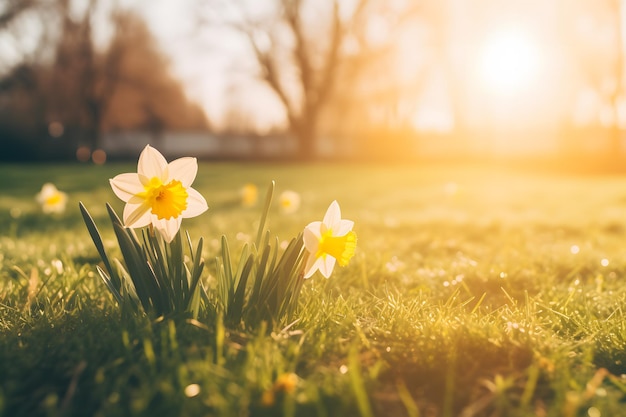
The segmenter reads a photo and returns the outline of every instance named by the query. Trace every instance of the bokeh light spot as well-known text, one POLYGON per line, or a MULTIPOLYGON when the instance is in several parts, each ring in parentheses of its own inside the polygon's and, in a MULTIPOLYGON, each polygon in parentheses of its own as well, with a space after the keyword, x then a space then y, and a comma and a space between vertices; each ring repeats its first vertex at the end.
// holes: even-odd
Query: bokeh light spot
POLYGON ((97 149, 92 153, 91 158, 95 164, 99 165, 103 165, 106 161, 107 157, 107 155, 105 151, 101 149, 97 149))
POLYGON ((64 131, 64 125, 57 121, 55 121, 48 124, 48 131, 49 135, 53 138, 58 138, 63 135, 64 131))
POLYGON ((77 160, 81 162, 88 162, 91 156, 91 151, 89 147, 85 146, 80 146, 76 151, 76 156, 77 160))
POLYGON ((184 392, 186 396, 190 398, 193 397, 197 396, 200 392, 200 386, 197 384, 191 384, 186 387, 185 388, 184 392))

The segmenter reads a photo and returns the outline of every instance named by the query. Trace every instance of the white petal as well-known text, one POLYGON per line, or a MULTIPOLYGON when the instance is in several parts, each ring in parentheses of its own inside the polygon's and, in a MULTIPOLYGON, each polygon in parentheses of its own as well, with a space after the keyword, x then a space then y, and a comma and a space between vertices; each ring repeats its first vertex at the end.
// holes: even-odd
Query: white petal
POLYGON ((202 195, 196 190, 192 188, 187 188, 186 190, 188 194, 187 204, 187 208, 181 213, 182 218, 189 218, 197 216, 208 210, 208 206, 206 201, 202 195))
POLYGON ((36 201, 37 201, 41 204, 42 204, 50 197, 57 193, 57 188, 51 183, 45 183, 42 187, 41 191, 36 195, 36 201))
POLYGON ((303 234, 303 238, 306 249, 314 255, 317 252, 321 235, 319 231, 320 230, 321 222, 317 221, 311 223, 305 227, 303 234))
POLYGON ((323 219, 323 223, 329 228, 333 229, 333 233, 337 227, 339 229, 339 223, 341 219, 341 213, 339 205, 335 199, 330 205, 323 219))
POLYGON ((140 180, 145 186, 147 181, 154 177, 159 177, 164 183, 167 179, 167 162, 163 155, 157 150, 147 145, 141 153, 139 158, 138 167, 138 172, 140 180))
POLYGON ((127 203, 124 209, 123 216, 125 226, 131 228, 137 228, 147 226, 151 221, 151 215, 150 206, 143 204, 133 204, 127 203))
POLYGON ((320 267, 323 263, 323 259, 319 258, 315 258, 314 256, 309 256, 305 267, 305 271, 304 278, 310 278, 320 267))
POLYGON ((319 269, 321 273, 325 278, 329 278, 334 268, 336 261, 334 257, 328 255, 324 258, 319 258, 323 261, 319 269))
POLYGON ((169 219, 159 219, 153 215, 152 218, 152 223, 162 236, 167 243, 171 242, 176 234, 180 228, 182 220, 182 217, 173 218, 169 219))
POLYGON ((126 173, 118 175, 109 181, 115 195, 123 201, 128 202, 134 195, 144 191, 145 190, 143 186, 140 181, 139 176, 135 173, 126 173))
POLYGON ((58 191, 55 185, 51 183, 46 183, 42 186, 41 195, 45 198, 47 198, 57 193, 58 191))
POLYGON ((168 180, 179 180, 185 188, 189 187, 193 182, 197 174, 198 166, 196 158, 190 157, 183 157, 185 158, 180 158, 173 161, 168 164, 168 180))
POLYGON ((342 219, 339 223, 337 230, 333 229, 333 235, 336 236, 343 236, 350 232, 354 226, 354 222, 349 220, 342 219))

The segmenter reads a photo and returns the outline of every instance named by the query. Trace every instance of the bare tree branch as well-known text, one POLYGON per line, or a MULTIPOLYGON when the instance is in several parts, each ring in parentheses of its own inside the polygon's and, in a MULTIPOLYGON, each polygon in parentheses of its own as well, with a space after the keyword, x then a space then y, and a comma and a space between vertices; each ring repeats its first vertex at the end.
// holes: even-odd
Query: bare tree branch
POLYGON ((34 6, 36 4, 36 0, 10 0, 6 8, 0 15, 0 30, 7 26, 7 25, 23 12, 34 6))

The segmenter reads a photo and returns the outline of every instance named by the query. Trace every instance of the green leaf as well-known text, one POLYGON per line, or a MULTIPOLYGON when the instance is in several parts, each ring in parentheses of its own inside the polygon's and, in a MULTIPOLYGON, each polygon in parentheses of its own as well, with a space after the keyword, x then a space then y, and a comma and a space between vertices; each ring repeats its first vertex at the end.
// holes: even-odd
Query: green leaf
POLYGON ((146 312, 150 312, 154 309, 160 314, 163 309, 162 301, 160 295, 157 280, 142 252, 138 250, 133 239, 131 234, 119 223, 114 223, 114 230, 124 259, 130 276, 132 280, 139 299, 146 312))
POLYGON ((250 275, 250 271, 253 265, 253 256, 250 254, 241 271, 238 285, 233 297, 232 302, 229 306, 227 316, 232 324, 238 324, 242 319, 243 311, 245 300, 245 293, 246 285, 250 275))
POLYGON ((260 246, 261 240, 265 227, 265 223, 268 216, 275 187, 275 181, 272 180, 268 189, 265 202, 260 221, 257 233, 257 237, 255 243, 257 248, 260 246))
POLYGON ((234 284, 229 245, 228 247, 228 242, 225 236, 222 236, 221 242, 222 244, 222 259, 224 272, 225 286, 228 295, 227 297, 229 301, 234 294, 234 284))
POLYGON ((196 255, 192 267, 190 276, 189 287, 189 292, 193 298, 193 296, 197 290, 204 264, 200 255, 198 255, 202 253, 203 243, 203 238, 200 238, 198 244, 196 251, 196 255))
POLYGON ((118 292, 121 285, 121 281, 116 273, 113 269, 106 253, 102 239, 97 227, 93 219, 82 202, 79 202, 79 208, 87 228, 93 241, 110 277, 109 281, 118 292))
POLYGON ((98 265, 96 265, 96 268, 100 276, 120 306, 122 305, 123 301, 123 299, 119 291, 116 287, 111 280, 111 279, 103 269, 98 265))

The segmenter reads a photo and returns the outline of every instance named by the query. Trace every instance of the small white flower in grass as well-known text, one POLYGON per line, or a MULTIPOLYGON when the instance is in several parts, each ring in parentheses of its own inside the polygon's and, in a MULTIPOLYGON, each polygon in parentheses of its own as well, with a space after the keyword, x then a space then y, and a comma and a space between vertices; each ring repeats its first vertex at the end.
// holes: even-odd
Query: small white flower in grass
POLYGON ((294 213, 299 209, 301 200, 300 196, 296 191, 286 190, 280 194, 279 199, 280 210, 286 214, 294 213))
POLYGON ((141 153, 139 159, 137 173, 126 173, 118 175, 110 180, 112 188, 117 197, 126 202, 123 215, 124 226, 132 228, 138 228, 152 224, 159 232, 167 242, 171 242, 179 229, 183 218, 188 218, 197 216, 208 209, 207 202, 201 194, 190 187, 196 176, 198 167, 196 158, 188 157, 180 158, 168 163, 161 153, 147 145, 141 153))
POLYGON ((309 252, 305 268, 305 273, 304 278, 310 278, 318 269, 325 278, 329 278, 337 261, 341 267, 347 265, 354 254, 357 240, 356 233, 352 231, 355 222, 349 220, 341 219, 341 213, 339 205, 337 201, 333 201, 330 205, 322 221, 315 221, 306 226, 304 230, 303 237, 306 250, 309 252))
POLYGON ((42 187, 41 191, 36 195, 36 200, 41 205, 43 213, 61 213, 65 211, 67 200, 67 194, 58 190, 54 184, 50 183, 45 183, 42 187))

